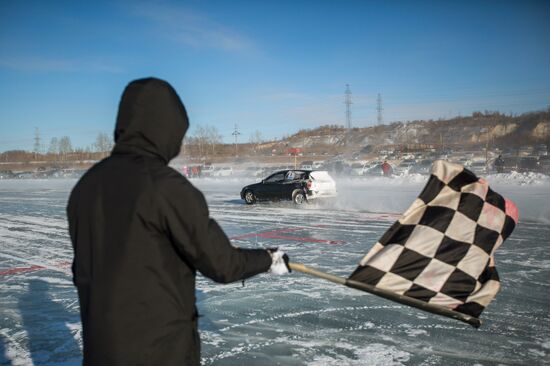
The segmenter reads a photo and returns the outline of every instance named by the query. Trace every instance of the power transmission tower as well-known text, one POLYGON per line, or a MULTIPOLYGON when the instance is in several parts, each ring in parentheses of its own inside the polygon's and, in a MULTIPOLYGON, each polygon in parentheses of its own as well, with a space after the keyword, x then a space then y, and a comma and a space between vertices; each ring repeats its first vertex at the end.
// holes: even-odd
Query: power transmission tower
POLYGON ((351 92, 349 84, 346 84, 345 96, 346 114, 346 127, 349 131, 351 128, 351 104, 354 104, 351 100, 351 98, 352 92, 351 92))
POLYGON ((378 93, 377 98, 377 124, 379 125, 383 124, 383 119, 382 110, 383 112, 382 103, 382 98, 380 93, 378 93))
POLYGON ((33 151, 35 154, 40 152, 41 148, 41 143, 40 132, 38 128, 39 127, 35 127, 35 131, 34 144, 33 151))
POLYGON ((345 140, 344 142, 346 147, 347 147, 349 143, 349 139, 351 131, 351 104, 354 104, 351 100, 351 98, 352 92, 351 92, 349 84, 346 84, 345 96, 346 114, 346 131, 345 140))
POLYGON ((235 140, 234 145, 235 143, 235 154, 236 158, 238 156, 237 145, 238 137, 241 133, 238 130, 237 124, 235 124, 234 130, 232 134, 234 136, 235 140))

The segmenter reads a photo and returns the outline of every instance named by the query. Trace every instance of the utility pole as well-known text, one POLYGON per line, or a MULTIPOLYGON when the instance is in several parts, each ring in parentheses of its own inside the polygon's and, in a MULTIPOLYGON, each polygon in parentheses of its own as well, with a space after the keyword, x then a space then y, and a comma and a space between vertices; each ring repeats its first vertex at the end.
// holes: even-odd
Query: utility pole
POLYGON ((37 154, 40 152, 41 148, 41 143, 40 132, 38 128, 39 127, 35 127, 35 131, 34 144, 33 151, 36 159, 37 154))
POLYGON ((354 104, 351 100, 351 98, 352 92, 351 92, 349 84, 346 84, 345 96, 346 114, 346 129, 345 146, 347 147, 349 142, 348 141, 349 137, 351 133, 351 124, 352 126, 351 117, 351 104, 354 104))
POLYGON ((383 119, 382 110, 383 112, 382 103, 382 98, 380 93, 378 93, 377 96, 377 124, 379 125, 383 124, 383 119))
POLYGON ((235 155, 237 158, 238 154, 237 147, 238 135, 242 134, 238 131, 238 129, 237 124, 235 124, 233 133, 231 134, 234 136, 235 140, 234 144, 235 148, 235 155))
POLYGON ((488 160, 489 162, 488 153, 489 144, 490 134, 490 130, 491 129, 487 128, 487 137, 485 151, 485 160, 486 172, 488 172, 488 160))

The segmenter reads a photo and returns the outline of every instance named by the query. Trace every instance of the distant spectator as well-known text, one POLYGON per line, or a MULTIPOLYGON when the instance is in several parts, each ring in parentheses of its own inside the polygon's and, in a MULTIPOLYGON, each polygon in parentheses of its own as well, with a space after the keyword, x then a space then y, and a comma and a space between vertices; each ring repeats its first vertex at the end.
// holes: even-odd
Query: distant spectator
POLYGON ((389 177, 393 174, 393 170, 390 164, 385 160, 381 167, 383 174, 385 177, 389 177))
POLYGON ((497 173, 503 173, 504 167, 504 160, 503 160, 501 155, 499 155, 495 161, 494 164, 494 168, 496 169, 497 173))
POLYGON ((194 177, 198 177, 199 175, 199 166, 192 166, 191 169, 191 176, 194 177))

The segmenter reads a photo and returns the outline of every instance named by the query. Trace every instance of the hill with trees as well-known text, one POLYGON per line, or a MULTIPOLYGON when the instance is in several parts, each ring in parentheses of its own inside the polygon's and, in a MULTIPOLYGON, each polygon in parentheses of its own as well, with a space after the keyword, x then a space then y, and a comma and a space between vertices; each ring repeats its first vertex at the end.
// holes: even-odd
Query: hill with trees
MULTIPOLYGON (((449 119, 407 121, 361 128, 357 127, 348 130, 338 125, 326 125, 311 129, 303 129, 289 136, 280 139, 267 141, 263 139, 259 130, 254 132, 247 143, 231 144, 223 143, 221 135, 215 127, 205 126, 198 126, 183 140, 181 157, 195 162, 232 160, 236 157, 250 159, 275 156, 287 156, 290 149, 298 149, 309 155, 333 155, 346 152, 363 153, 374 152, 392 147, 403 151, 419 149, 427 147, 439 149, 472 150, 486 148, 513 151, 525 146, 531 146, 544 144, 550 147, 550 108, 544 111, 531 112, 518 115, 507 115, 497 112, 475 112, 471 115, 449 119)), ((22 163, 39 163, 45 165, 55 163, 65 165, 76 164, 80 166, 90 164, 108 155, 113 145, 108 134, 100 133, 92 146, 85 148, 74 148, 68 136, 53 138, 44 152, 16 150, 7 151, 0 154, 0 170, 17 168, 22 163)))

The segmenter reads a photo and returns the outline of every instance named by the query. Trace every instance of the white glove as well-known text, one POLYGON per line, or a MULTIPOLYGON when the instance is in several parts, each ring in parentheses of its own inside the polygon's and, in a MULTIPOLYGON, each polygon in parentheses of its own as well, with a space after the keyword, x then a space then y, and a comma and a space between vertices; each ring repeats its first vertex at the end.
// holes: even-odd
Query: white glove
POLYGON ((267 272, 277 275, 281 275, 286 274, 292 272, 288 264, 289 262, 289 257, 282 250, 276 249, 267 249, 272 258, 272 264, 267 272))

